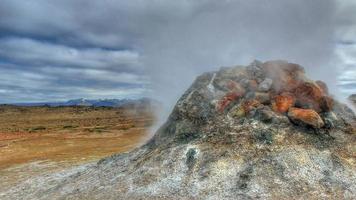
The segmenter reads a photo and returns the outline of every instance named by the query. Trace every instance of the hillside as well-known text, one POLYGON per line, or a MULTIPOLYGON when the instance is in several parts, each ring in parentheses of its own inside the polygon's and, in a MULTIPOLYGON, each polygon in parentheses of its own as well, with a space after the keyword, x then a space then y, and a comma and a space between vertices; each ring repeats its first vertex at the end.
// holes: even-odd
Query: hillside
POLYGON ((79 167, 60 173, 34 178, 4 191, 0 190, 0 198, 5 199, 124 199, 356 199, 356 150, 355 114, 345 105, 338 102, 332 98, 325 83, 309 79, 301 66, 283 61, 273 61, 263 62, 256 61, 247 66, 238 66, 223 68, 218 71, 205 73, 198 77, 192 85, 180 98, 166 122, 147 144, 129 153, 111 156, 96 163, 79 167))
POLYGON ((349 98, 348 98, 350 102, 354 104, 355 108, 356 106, 356 94, 351 95, 349 98))

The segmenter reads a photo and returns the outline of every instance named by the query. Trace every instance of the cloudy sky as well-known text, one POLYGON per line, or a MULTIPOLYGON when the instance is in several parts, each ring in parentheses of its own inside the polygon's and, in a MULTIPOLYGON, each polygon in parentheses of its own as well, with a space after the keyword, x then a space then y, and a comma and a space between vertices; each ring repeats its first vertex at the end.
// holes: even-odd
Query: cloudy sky
POLYGON ((171 105, 190 84, 196 75, 209 70, 215 70, 222 66, 229 66, 237 64, 247 64, 255 58, 262 60, 283 59, 302 64, 313 78, 327 81, 334 93, 341 97, 356 92, 356 4, 354 0, 302 0, 296 1, 274 0, 195 0, 168 1, 164 0, 29 0, 0 0, 0 103, 21 102, 56 101, 78 98, 135 98, 143 96, 152 96, 171 105))

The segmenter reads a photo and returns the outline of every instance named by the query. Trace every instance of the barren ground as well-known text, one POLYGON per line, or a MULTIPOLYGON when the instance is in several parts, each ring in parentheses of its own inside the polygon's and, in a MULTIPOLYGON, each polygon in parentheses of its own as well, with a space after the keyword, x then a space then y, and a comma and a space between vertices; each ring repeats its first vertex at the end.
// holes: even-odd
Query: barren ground
POLYGON ((60 170, 69 167, 89 162, 96 161, 101 158, 107 156, 117 153, 128 151, 144 143, 148 138, 148 131, 154 119, 150 111, 146 110, 138 112, 131 108, 102 108, 80 107, 59 107, 55 108, 45 107, 28 107, 0 106, 0 174, 1 180, 0 187, 5 187, 25 179, 31 176, 60 170))

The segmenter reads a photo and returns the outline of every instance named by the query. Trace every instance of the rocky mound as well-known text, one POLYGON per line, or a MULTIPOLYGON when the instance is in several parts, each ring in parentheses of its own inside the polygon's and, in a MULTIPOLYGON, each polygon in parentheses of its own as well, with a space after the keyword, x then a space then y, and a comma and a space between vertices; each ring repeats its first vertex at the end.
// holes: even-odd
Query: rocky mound
POLYGON ((240 66, 223 68, 216 72, 206 73, 200 76, 179 100, 168 120, 157 132, 148 144, 130 153, 113 156, 102 160, 98 163, 73 169, 62 173, 44 176, 29 180, 7 191, 0 191, 0 199, 15 199, 19 198, 32 199, 170 199, 350 199, 356 199, 356 137, 354 124, 356 120, 354 113, 346 106, 334 100, 328 91, 326 84, 320 81, 313 81, 307 78, 301 66, 283 61, 271 61, 263 63, 256 61, 248 66, 240 66))

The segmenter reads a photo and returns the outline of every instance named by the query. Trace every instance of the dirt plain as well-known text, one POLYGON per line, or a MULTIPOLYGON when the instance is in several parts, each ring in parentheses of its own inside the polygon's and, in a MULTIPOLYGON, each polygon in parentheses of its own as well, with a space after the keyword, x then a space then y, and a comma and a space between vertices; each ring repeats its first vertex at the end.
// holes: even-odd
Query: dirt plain
POLYGON ((114 154, 128 151, 144 143, 149 137, 149 130, 155 119, 152 110, 144 108, 137 109, 132 107, 124 108, 96 107, 84 107, 80 106, 68 107, 20 107, 16 106, 2 105, 0 108, 0 176, 2 180, 0 187, 6 187, 12 184, 26 179, 31 176, 61 170, 70 167, 85 163, 94 162, 104 157, 114 154))

